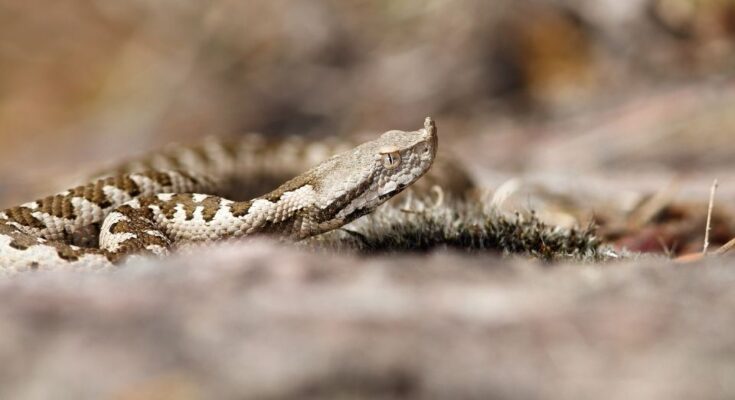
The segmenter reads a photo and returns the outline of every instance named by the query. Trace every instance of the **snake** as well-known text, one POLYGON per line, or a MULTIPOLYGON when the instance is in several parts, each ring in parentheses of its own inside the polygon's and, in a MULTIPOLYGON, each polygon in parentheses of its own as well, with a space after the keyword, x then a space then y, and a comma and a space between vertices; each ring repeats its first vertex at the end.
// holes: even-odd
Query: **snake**
POLYGON ((325 143, 317 147, 296 144, 278 145, 254 137, 231 146, 214 140, 194 148, 175 148, 124 164, 83 185, 0 211, 0 273, 8 274, 36 270, 69 270, 92 271, 108 270, 138 257, 164 257, 178 246, 188 243, 203 243, 258 234, 267 234, 297 241, 333 230, 367 214, 414 183, 430 169, 436 157, 438 144, 437 128, 433 120, 427 117, 422 128, 415 131, 390 130, 370 141, 343 150, 290 179, 266 194, 243 201, 235 201, 211 193, 224 192, 230 176, 237 172, 256 181, 257 171, 287 169, 285 159, 299 159, 303 165, 313 165, 314 159, 339 147, 325 143))

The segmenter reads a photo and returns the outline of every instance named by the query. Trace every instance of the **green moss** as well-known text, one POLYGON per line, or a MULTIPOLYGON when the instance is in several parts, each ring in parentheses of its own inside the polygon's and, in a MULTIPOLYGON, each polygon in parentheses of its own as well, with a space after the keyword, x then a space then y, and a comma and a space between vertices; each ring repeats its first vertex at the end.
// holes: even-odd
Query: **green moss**
POLYGON ((548 261, 567 260, 599 261, 605 259, 607 253, 601 249, 601 240, 596 237, 592 227, 570 230, 547 225, 541 221, 532 213, 530 217, 524 217, 519 214, 512 216, 505 216, 499 213, 483 213, 481 203, 463 202, 453 202, 444 206, 432 208, 423 207, 421 211, 403 211, 395 207, 384 207, 344 228, 306 241, 305 245, 316 249, 356 251, 363 254, 376 254, 396 252, 426 252, 438 249, 452 249, 471 253, 491 251, 506 254, 520 254, 548 261))

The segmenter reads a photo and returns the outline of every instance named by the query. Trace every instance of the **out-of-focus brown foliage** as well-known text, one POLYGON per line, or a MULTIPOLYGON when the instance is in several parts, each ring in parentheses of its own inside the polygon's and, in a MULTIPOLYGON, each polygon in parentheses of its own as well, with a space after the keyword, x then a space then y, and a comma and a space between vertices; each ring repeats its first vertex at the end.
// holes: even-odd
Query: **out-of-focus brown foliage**
POLYGON ((539 111, 552 112, 606 101, 611 96, 628 96, 633 85, 727 71, 733 64, 733 7, 730 1, 665 0, 620 2, 609 0, 590 3, 571 0, 550 2, 504 0, 489 2, 478 0, 416 2, 264 1, 141 1, 119 2, 73 0, 42 5, 6 0, 0 3, 0 88, 0 133, 3 176, 19 168, 14 159, 25 161, 62 151, 86 158, 120 151, 121 146, 139 150, 174 139, 257 130, 275 134, 289 133, 327 135, 411 125, 430 113, 446 124, 445 137, 486 131, 490 115, 525 118, 539 111))

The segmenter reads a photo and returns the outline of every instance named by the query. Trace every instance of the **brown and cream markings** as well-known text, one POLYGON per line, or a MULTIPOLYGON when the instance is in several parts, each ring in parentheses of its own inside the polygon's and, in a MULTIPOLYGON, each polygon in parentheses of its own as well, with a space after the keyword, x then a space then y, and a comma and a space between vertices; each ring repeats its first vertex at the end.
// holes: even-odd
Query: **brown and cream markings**
POLYGON ((288 181, 269 193, 248 201, 239 202, 200 192, 219 192, 228 175, 239 169, 256 171, 265 168, 278 170, 280 157, 301 158, 304 165, 313 165, 313 158, 329 153, 329 148, 316 146, 310 149, 291 143, 279 147, 253 139, 248 143, 235 146, 212 142, 198 148, 166 151, 116 169, 115 174, 37 201, 0 211, 0 269, 6 273, 37 269, 69 269, 96 270, 108 268, 134 256, 145 255, 164 255, 173 247, 181 243, 211 241, 260 233, 267 233, 298 240, 334 229, 372 211, 379 205, 400 192, 428 171, 435 159, 438 144, 435 123, 427 117, 423 129, 410 132, 388 131, 378 138, 336 155, 288 181))

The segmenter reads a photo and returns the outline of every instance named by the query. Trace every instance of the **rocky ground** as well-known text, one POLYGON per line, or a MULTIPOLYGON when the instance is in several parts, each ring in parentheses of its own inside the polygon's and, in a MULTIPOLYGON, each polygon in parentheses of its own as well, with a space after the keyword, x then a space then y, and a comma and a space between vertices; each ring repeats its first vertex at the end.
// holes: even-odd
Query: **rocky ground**
POLYGON ((546 265, 521 259, 439 253, 420 257, 399 256, 364 259, 307 254, 260 240, 210 248, 193 257, 182 257, 98 277, 82 274, 27 277, 0 283, 0 324, 3 334, 0 340, 0 397, 9 398, 203 399, 208 398, 554 398, 725 399, 735 395, 732 369, 735 345, 732 335, 735 274, 728 259, 680 266, 659 258, 600 265, 546 265))
POLYGON ((262 239, 223 244, 105 274, 31 274, 0 281, 0 398, 26 399, 391 398, 614 399, 726 399, 735 397, 735 311, 733 255, 713 256, 685 263, 671 259, 701 251, 711 183, 718 178, 711 236, 713 250, 735 237, 734 203, 735 7, 729 0, 540 1, 476 0, 411 2, 273 1, 67 1, 44 5, 0 0, 0 169, 0 204, 7 207, 60 189, 107 164, 166 143, 255 130, 275 135, 300 134, 314 139, 333 135, 368 136, 389 129, 414 129, 429 114, 438 121, 442 152, 467 168, 481 187, 479 202, 496 202, 498 218, 534 215, 550 227, 583 228, 594 224, 607 256, 544 261, 536 254, 437 248, 422 254, 396 252, 374 255, 312 251, 262 239))

